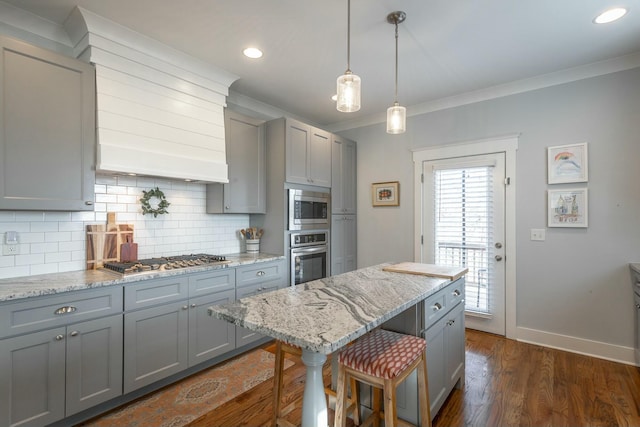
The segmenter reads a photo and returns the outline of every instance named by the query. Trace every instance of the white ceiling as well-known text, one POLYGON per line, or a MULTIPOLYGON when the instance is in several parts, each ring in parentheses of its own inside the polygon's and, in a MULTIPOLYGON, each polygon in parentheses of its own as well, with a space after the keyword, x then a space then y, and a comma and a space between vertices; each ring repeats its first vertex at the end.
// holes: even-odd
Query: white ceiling
POLYGON ((240 77, 231 87, 232 91, 266 103, 319 124, 328 126, 383 114, 394 99, 394 26, 386 22, 387 13, 398 10, 406 11, 407 19, 399 28, 399 102, 411 112, 412 107, 473 91, 640 52, 640 0, 452 0, 351 0, 351 70, 362 78, 362 109, 355 113, 339 113, 330 97, 335 91, 335 79, 346 70, 347 0, 2 0, 60 25, 77 5, 228 71, 240 77), (623 5, 630 11, 619 21, 606 25, 593 25, 593 18, 608 7, 623 5), (250 60, 242 56, 242 49, 253 44, 265 51, 261 60, 250 60))

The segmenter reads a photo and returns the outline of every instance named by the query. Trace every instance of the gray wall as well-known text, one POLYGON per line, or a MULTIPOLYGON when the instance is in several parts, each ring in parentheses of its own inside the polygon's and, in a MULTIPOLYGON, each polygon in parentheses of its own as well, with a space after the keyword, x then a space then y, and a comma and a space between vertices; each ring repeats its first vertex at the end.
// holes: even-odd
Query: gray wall
POLYGON ((633 347, 633 302, 628 262, 640 262, 640 68, 624 71, 515 95, 411 117, 404 135, 387 135, 383 124, 345 131, 341 134, 358 142, 358 266, 363 267, 385 261, 413 260, 414 207, 413 168, 411 149, 516 133, 520 133, 516 179, 517 327, 626 347, 633 347), (546 189, 555 187, 546 184, 546 147, 581 142, 589 143, 589 225, 588 229, 550 228, 546 227, 546 189), (396 208, 372 208, 370 183, 397 180, 401 183, 401 206, 396 208), (530 241, 530 228, 546 228, 546 238, 544 242, 530 241))

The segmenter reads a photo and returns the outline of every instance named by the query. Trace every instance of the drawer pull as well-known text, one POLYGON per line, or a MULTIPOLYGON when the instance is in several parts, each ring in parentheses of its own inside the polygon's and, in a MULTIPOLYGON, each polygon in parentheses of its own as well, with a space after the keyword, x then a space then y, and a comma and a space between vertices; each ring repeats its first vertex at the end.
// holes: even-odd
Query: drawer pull
POLYGON ((456 289, 455 291, 454 289, 453 296, 456 297, 457 297, 461 295, 461 292, 460 291, 456 289))
POLYGON ((265 272, 261 270, 262 271, 259 271, 255 274, 258 276, 264 276, 266 273, 265 272))
POLYGON ((64 339, 64 335, 59 334, 59 336, 58 334, 55 338, 55 340, 60 341, 64 339))
POLYGON ((183 311, 184 310, 187 310, 189 308, 188 305, 186 305, 182 306, 183 311))
POLYGON ((79 332, 77 331, 73 331, 69 334, 73 337, 75 337, 79 335, 79 332))
POLYGON ((436 312, 442 309, 442 305, 441 304, 436 302, 432 307, 434 312, 436 312))
POLYGON ((640 304, 636 303, 635 305, 636 309, 640 309, 640 304))
POLYGON ((195 302, 194 304, 193 302, 191 305, 191 308, 195 308, 196 306, 195 302))
POLYGON ((77 308, 73 306, 65 306, 57 309, 54 313, 56 315, 62 315, 72 313, 78 310, 77 309, 77 308))
POLYGON ((448 326, 452 326, 455 322, 455 319, 451 320, 450 319, 447 323, 448 326))

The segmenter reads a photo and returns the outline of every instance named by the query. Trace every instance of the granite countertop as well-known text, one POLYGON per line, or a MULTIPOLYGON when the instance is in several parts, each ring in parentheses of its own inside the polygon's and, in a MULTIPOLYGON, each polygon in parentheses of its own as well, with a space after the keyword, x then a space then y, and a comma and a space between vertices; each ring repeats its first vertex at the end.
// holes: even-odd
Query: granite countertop
POLYGON ((213 316, 315 352, 330 354, 353 340, 438 291, 451 282, 446 279, 382 271, 383 267, 392 264, 386 263, 378 265, 242 299, 231 303, 209 307, 209 313, 213 316))
POLYGON ((4 279, 0 279, 0 302, 16 300, 27 298, 102 287, 119 285, 157 278, 214 270, 223 268, 231 268, 256 263, 284 259, 284 256, 264 253, 252 254, 241 253, 224 255, 229 263, 224 267, 218 265, 191 267, 168 271, 153 271, 125 276, 107 269, 88 270, 28 276, 4 279))

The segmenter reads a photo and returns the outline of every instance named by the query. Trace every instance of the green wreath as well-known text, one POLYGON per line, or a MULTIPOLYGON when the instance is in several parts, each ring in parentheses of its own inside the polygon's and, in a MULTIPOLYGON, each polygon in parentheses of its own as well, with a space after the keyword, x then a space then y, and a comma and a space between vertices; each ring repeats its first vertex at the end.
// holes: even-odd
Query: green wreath
POLYGON ((148 214, 153 214, 154 217, 156 217, 160 214, 168 214, 167 208, 170 204, 166 199, 164 193, 157 187, 148 191, 143 191, 143 197, 139 199, 142 204, 142 211, 143 215, 148 214), (153 208, 150 203, 150 200, 154 198, 159 200, 157 207, 153 208))

